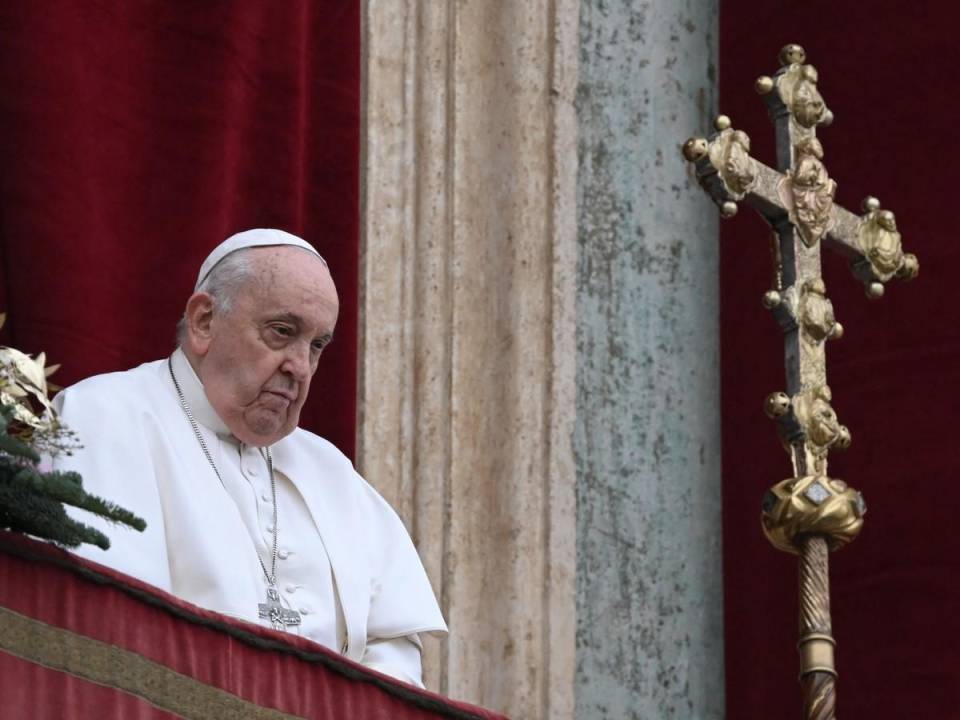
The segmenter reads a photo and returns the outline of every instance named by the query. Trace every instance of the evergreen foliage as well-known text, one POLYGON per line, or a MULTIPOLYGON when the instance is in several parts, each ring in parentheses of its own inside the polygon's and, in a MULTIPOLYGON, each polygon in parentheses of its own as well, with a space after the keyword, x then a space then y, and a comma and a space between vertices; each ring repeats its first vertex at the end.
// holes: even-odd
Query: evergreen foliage
POLYGON ((80 508, 112 521, 122 523, 141 531, 146 527, 145 522, 130 512, 83 490, 81 476, 74 472, 44 471, 40 470, 41 455, 10 431, 17 426, 13 405, 1 405, 0 410, 0 527, 46 539, 64 547, 76 547, 83 543, 90 543, 107 550, 110 544, 108 538, 101 532, 68 516, 63 504, 80 508))

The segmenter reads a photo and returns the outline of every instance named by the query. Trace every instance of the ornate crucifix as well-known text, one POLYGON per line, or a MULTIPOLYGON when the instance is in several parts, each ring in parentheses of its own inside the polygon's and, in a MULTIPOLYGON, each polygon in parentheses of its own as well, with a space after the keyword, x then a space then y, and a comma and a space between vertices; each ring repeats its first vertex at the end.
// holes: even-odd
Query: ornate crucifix
POLYGON ((853 540, 860 531, 866 509, 862 494, 827 474, 828 450, 848 448, 852 438, 831 407, 832 392, 827 384, 825 343, 843 336, 843 327, 836 321, 821 273, 821 244, 847 257, 853 274, 864 284, 868 298, 881 298, 885 283, 894 278, 908 280, 918 275, 918 258, 903 252, 893 213, 880 207, 878 199, 868 197, 859 216, 833 203, 837 184, 828 176, 816 130, 834 119, 817 89, 818 73, 806 60, 802 47, 788 44, 780 52, 781 67, 773 77, 759 77, 754 87, 765 100, 776 131, 777 170, 767 167, 750 156, 750 141, 745 133, 733 129, 729 118, 722 115, 715 120, 716 133, 710 139, 692 138, 682 147, 685 158, 695 165, 697 179, 728 218, 736 214, 739 201, 756 209, 773 228, 774 280, 763 300, 785 334, 786 391, 768 395, 764 411, 777 422, 779 434, 793 465, 793 476, 770 489, 762 500, 762 522, 766 536, 778 548, 800 557, 800 654, 805 716, 809 720, 829 720, 835 717, 836 675, 829 600, 828 553, 853 540))
POLYGON ((285 630, 287 627, 299 625, 301 621, 301 617, 299 612, 285 608, 281 603, 279 593, 275 586, 270 585, 267 590, 267 602, 258 604, 258 609, 259 617, 263 619, 269 619, 273 628, 277 630, 285 630))

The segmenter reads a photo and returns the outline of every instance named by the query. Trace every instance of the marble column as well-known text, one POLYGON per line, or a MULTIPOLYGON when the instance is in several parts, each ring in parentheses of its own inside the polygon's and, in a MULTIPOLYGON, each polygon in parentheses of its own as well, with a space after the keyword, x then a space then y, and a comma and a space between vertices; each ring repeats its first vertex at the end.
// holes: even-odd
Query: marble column
POLYGON ((719 342, 717 213, 690 177, 678 149, 685 136, 709 129, 715 105, 718 0, 638 2, 581 1, 578 112, 579 119, 577 329, 577 416, 574 446, 577 472, 577 628, 576 718, 719 719, 724 716, 720 495, 719 342))
POLYGON ((575 615, 575 482, 572 441, 575 405, 576 193, 576 119, 577 3, 572 0, 474 1, 366 0, 364 12, 364 187, 358 466, 401 514, 418 546, 452 630, 447 642, 428 641, 425 662, 428 687, 524 718, 573 718, 575 615))
POLYGON ((446 642, 428 640, 425 650, 427 687, 521 718, 722 718, 723 708, 716 212, 688 176, 678 148, 684 137, 707 129, 714 109, 717 0, 629 2, 590 0, 364 0, 364 73, 363 225, 358 465, 402 515, 420 551, 453 632, 446 642))

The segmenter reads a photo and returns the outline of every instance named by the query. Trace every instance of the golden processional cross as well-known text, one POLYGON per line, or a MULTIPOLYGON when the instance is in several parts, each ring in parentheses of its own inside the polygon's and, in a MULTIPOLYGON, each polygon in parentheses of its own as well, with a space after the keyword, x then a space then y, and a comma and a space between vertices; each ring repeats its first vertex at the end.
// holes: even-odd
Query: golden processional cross
POLYGON ((878 199, 868 197, 859 216, 833 203, 836 186, 823 164, 824 150, 816 135, 817 125, 828 125, 833 119, 817 88, 818 74, 799 45, 786 45, 780 52, 781 67, 773 77, 759 77, 755 87, 765 100, 776 131, 777 171, 751 158, 748 135, 731 127, 730 119, 722 115, 715 120, 716 133, 708 139, 692 138, 682 147, 685 158, 695 165, 697 179, 728 218, 735 215, 740 201, 756 209, 773 228, 774 286, 762 299, 784 332, 787 392, 774 392, 766 398, 765 412, 778 423, 779 434, 793 465, 793 476, 770 489, 761 501, 764 532, 776 548, 800 555, 800 658, 805 717, 809 720, 835 719, 836 675, 829 600, 828 553, 855 539, 862 526, 866 507, 862 495, 842 481, 827 477, 828 450, 847 448, 852 438, 831 407, 832 392, 827 384, 825 342, 843 336, 821 276, 821 243, 844 255, 871 299, 883 296, 885 282, 894 278, 908 280, 918 275, 918 258, 903 252, 893 213, 880 207, 878 199))

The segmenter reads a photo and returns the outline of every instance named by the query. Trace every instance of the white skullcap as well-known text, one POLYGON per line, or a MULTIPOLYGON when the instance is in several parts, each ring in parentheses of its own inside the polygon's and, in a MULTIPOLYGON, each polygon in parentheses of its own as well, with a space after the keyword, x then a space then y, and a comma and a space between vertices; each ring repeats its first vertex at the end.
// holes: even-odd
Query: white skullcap
POLYGON ((255 247, 274 246, 292 246, 299 247, 316 255, 326 266, 326 262, 313 246, 299 237, 278 229, 252 229, 235 234, 224 241, 211 252, 201 266, 195 288, 195 292, 216 265, 228 255, 240 249, 255 247))

